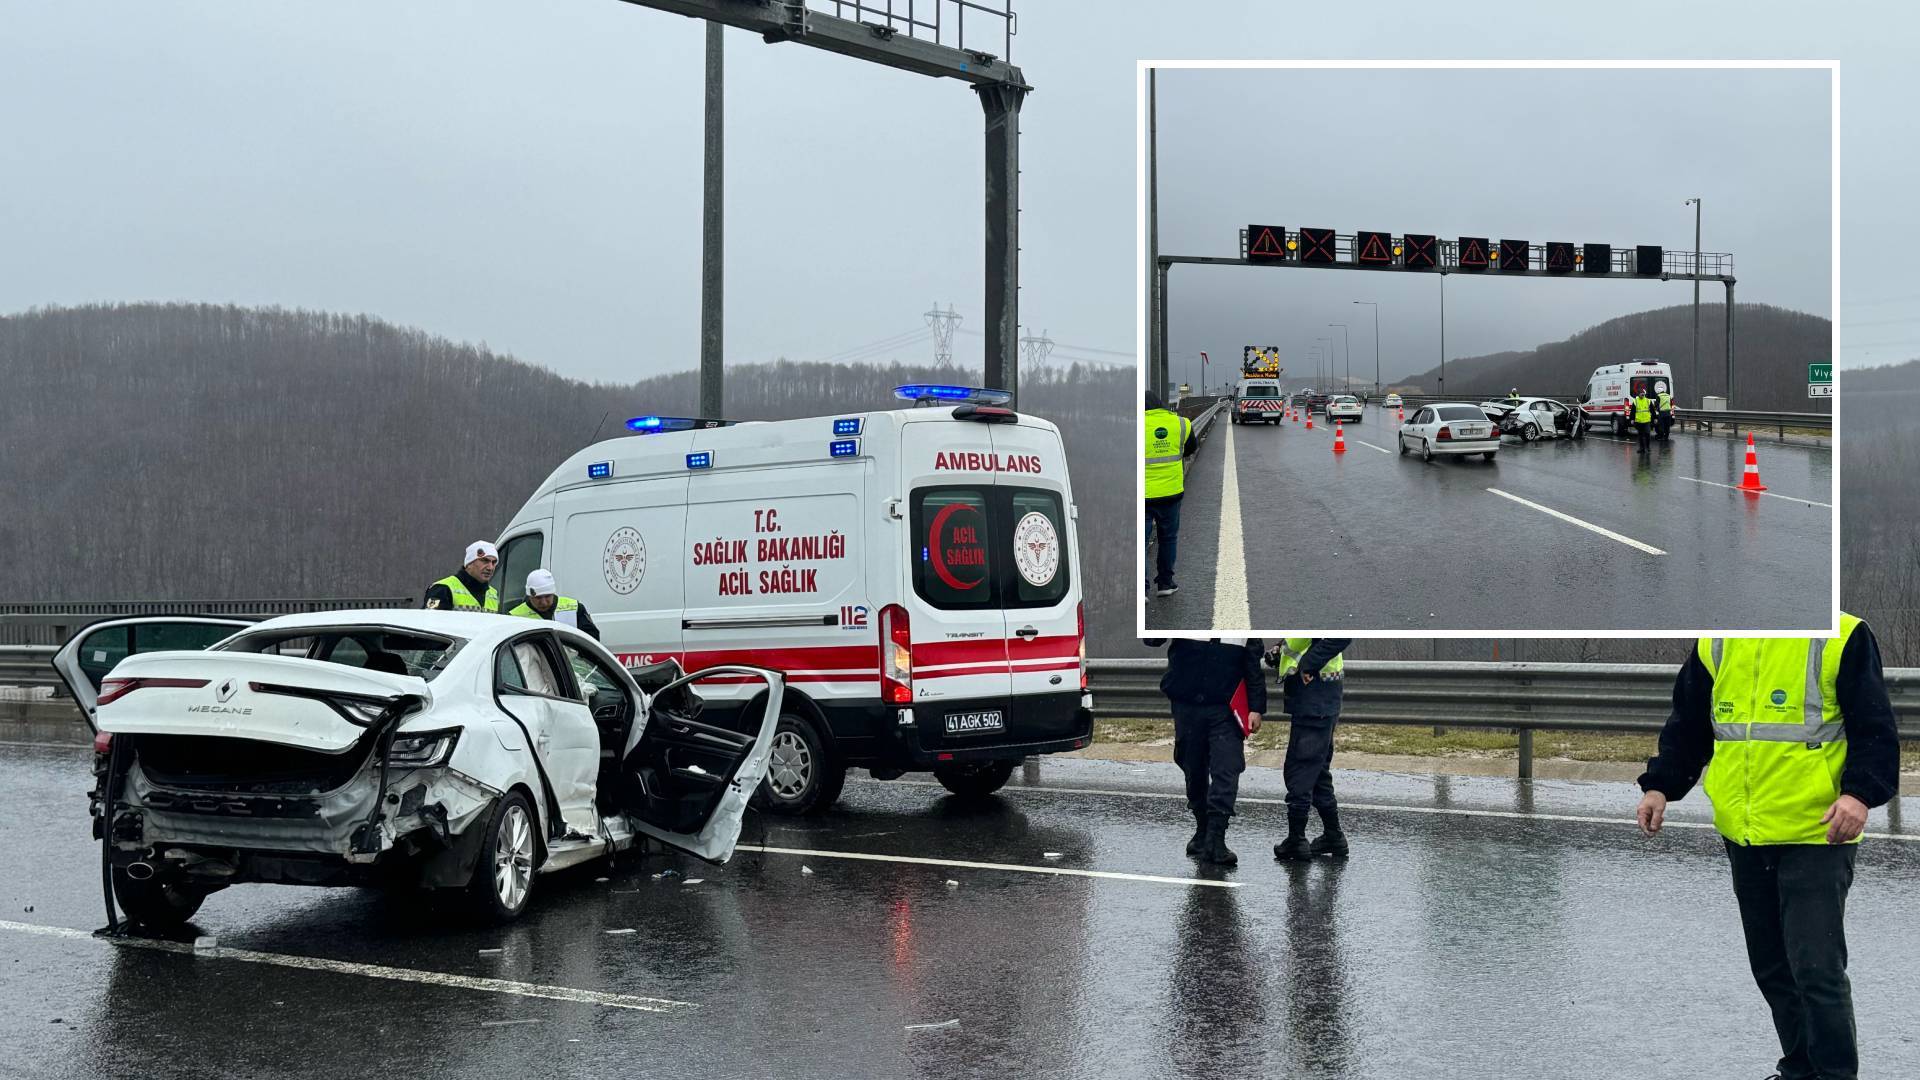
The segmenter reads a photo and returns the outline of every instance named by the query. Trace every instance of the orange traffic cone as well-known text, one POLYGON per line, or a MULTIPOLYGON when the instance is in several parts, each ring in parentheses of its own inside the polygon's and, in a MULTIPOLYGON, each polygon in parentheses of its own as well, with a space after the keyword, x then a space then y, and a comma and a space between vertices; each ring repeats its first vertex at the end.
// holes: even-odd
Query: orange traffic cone
POLYGON ((1744 473, 1739 489, 1744 491, 1759 492, 1767 490, 1766 486, 1761 483, 1758 468, 1753 434, 1750 432, 1748 437, 1744 473))
POLYGON ((1336 420, 1336 437, 1333 446, 1333 452, 1337 454, 1346 452, 1346 446, 1344 441, 1343 424, 1340 420, 1336 420))
POLYGON ((1306 414, 1305 426, 1307 430, 1312 430, 1314 426, 1310 407, 1309 407, 1306 414))
POLYGON ((1403 406, 1396 406, 1396 422, 1400 423, 1404 423, 1404 410, 1403 406))

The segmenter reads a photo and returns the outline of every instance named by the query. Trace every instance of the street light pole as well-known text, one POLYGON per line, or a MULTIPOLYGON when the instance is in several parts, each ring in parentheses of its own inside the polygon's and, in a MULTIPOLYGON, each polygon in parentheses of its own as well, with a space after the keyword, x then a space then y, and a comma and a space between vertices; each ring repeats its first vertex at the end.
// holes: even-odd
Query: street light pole
POLYGON ((1446 278, 1446 271, 1440 271, 1440 355, 1439 396, 1444 399, 1445 333, 1444 285, 1446 278))
MULTIPOLYGON (((1324 369, 1326 381, 1331 379, 1331 337, 1317 337, 1315 342, 1326 342, 1321 354, 1325 361, 1324 369)), ((1317 370, 1316 382, 1324 381, 1317 370)))
POLYGON ((1347 384, 1353 381, 1353 350, 1348 347, 1347 324, 1342 322, 1329 322, 1327 326, 1336 326, 1340 328, 1340 355, 1345 358, 1346 375, 1340 379, 1340 392, 1344 394, 1347 390, 1347 384))
POLYGON ((1374 394, 1376 401, 1380 396, 1380 356, 1379 352, 1378 309, 1378 302, 1359 301, 1355 299, 1354 304, 1370 306, 1373 312, 1374 322, 1374 342, 1376 358, 1376 376, 1374 394))
POLYGON ((1688 199, 1684 205, 1691 204, 1696 208, 1696 238, 1694 247, 1693 350, 1692 370, 1691 377, 1695 387, 1699 387, 1699 328, 1700 306, 1700 283, 1699 276, 1701 268, 1700 250, 1701 244, 1701 218, 1702 200, 1697 197, 1688 199))

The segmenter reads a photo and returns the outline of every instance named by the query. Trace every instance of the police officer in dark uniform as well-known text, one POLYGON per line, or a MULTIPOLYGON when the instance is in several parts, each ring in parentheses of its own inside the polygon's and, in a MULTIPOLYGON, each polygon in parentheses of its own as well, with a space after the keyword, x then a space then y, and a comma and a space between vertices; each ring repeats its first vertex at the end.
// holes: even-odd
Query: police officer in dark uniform
MULTIPOLYGON (((1235 806, 1239 777, 1245 767, 1244 740, 1258 728, 1267 705, 1265 680, 1260 665, 1263 643, 1258 638, 1212 638, 1195 640, 1175 639, 1169 644, 1167 671, 1159 685, 1171 704, 1175 730, 1174 758, 1185 776, 1188 802, 1197 828, 1186 849, 1188 856, 1221 866, 1237 865, 1237 857, 1223 842, 1235 806)), ((1147 644, 1157 647, 1167 639, 1145 639, 1147 644)))
POLYGON ((1284 764, 1288 826, 1288 836, 1274 848, 1275 857, 1283 861, 1309 860, 1318 855, 1348 856, 1349 846, 1341 827, 1331 773, 1335 733, 1343 699, 1345 651, 1352 639, 1292 638, 1283 639, 1267 659, 1281 673, 1284 706, 1289 718, 1289 738, 1284 764), (1310 843, 1305 834, 1312 811, 1319 812, 1323 833, 1310 843))

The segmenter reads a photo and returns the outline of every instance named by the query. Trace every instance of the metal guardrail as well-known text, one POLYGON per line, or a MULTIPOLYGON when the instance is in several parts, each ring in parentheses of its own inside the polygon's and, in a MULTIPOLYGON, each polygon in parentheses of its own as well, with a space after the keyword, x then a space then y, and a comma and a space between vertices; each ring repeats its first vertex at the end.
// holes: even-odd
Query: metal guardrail
POLYGON ((315 611, 413 607, 414 598, 356 597, 352 598, 59 602, 0 602, 0 649, 20 645, 59 645, 80 628, 112 618, 152 615, 193 615, 234 616, 256 619, 315 611))
POLYGON ((1180 403, 1179 414, 1193 419, 1195 437, 1205 439, 1208 430, 1226 405, 1228 399, 1221 397, 1207 397, 1203 398, 1189 398, 1180 403))
POLYGON ((49 662, 57 649, 53 646, 23 645, 0 646, 0 686, 24 686, 28 687, 57 686, 61 682, 49 662))
MULTIPOLYGON (((1698 429, 1710 430, 1727 426, 1736 437, 1743 428, 1753 430, 1774 429, 1783 440, 1789 428, 1822 430, 1831 433, 1832 417, 1830 413, 1788 411, 1676 409, 1676 422, 1682 426, 1691 425, 1698 429)), ((1402 394, 1402 399, 1407 408, 1444 401, 1463 401, 1474 404, 1495 398, 1471 394, 1445 395, 1402 394)), ((1577 408, 1579 394, 1567 395, 1540 394, 1577 408)))
MULTIPOLYGON (((1669 715, 1676 665, 1458 662, 1439 665, 1425 661, 1348 661, 1341 719, 1343 723, 1516 730, 1520 736, 1518 774, 1523 779, 1533 776, 1533 731, 1547 730, 1657 735, 1669 715)), ((1167 719, 1168 707, 1157 686, 1166 666, 1163 659, 1090 659, 1089 681, 1097 718, 1167 719)), ((1903 740, 1920 740, 1920 668, 1886 669, 1885 676, 1903 740)), ((1269 688, 1277 703, 1278 688, 1269 671, 1269 688)))

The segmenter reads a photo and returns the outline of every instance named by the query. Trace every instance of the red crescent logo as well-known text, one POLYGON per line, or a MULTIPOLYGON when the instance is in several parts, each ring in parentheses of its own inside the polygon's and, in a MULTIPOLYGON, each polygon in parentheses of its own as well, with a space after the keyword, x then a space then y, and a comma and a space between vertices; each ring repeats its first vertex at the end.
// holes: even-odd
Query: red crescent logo
POLYGON ((933 568, 941 580, 951 588, 964 591, 979 585, 985 578, 971 582, 963 582, 954 575, 944 562, 940 540, 942 529, 947 520, 954 512, 964 509, 970 510, 974 509, 962 503, 950 503, 939 511, 930 525, 929 552, 933 568))

